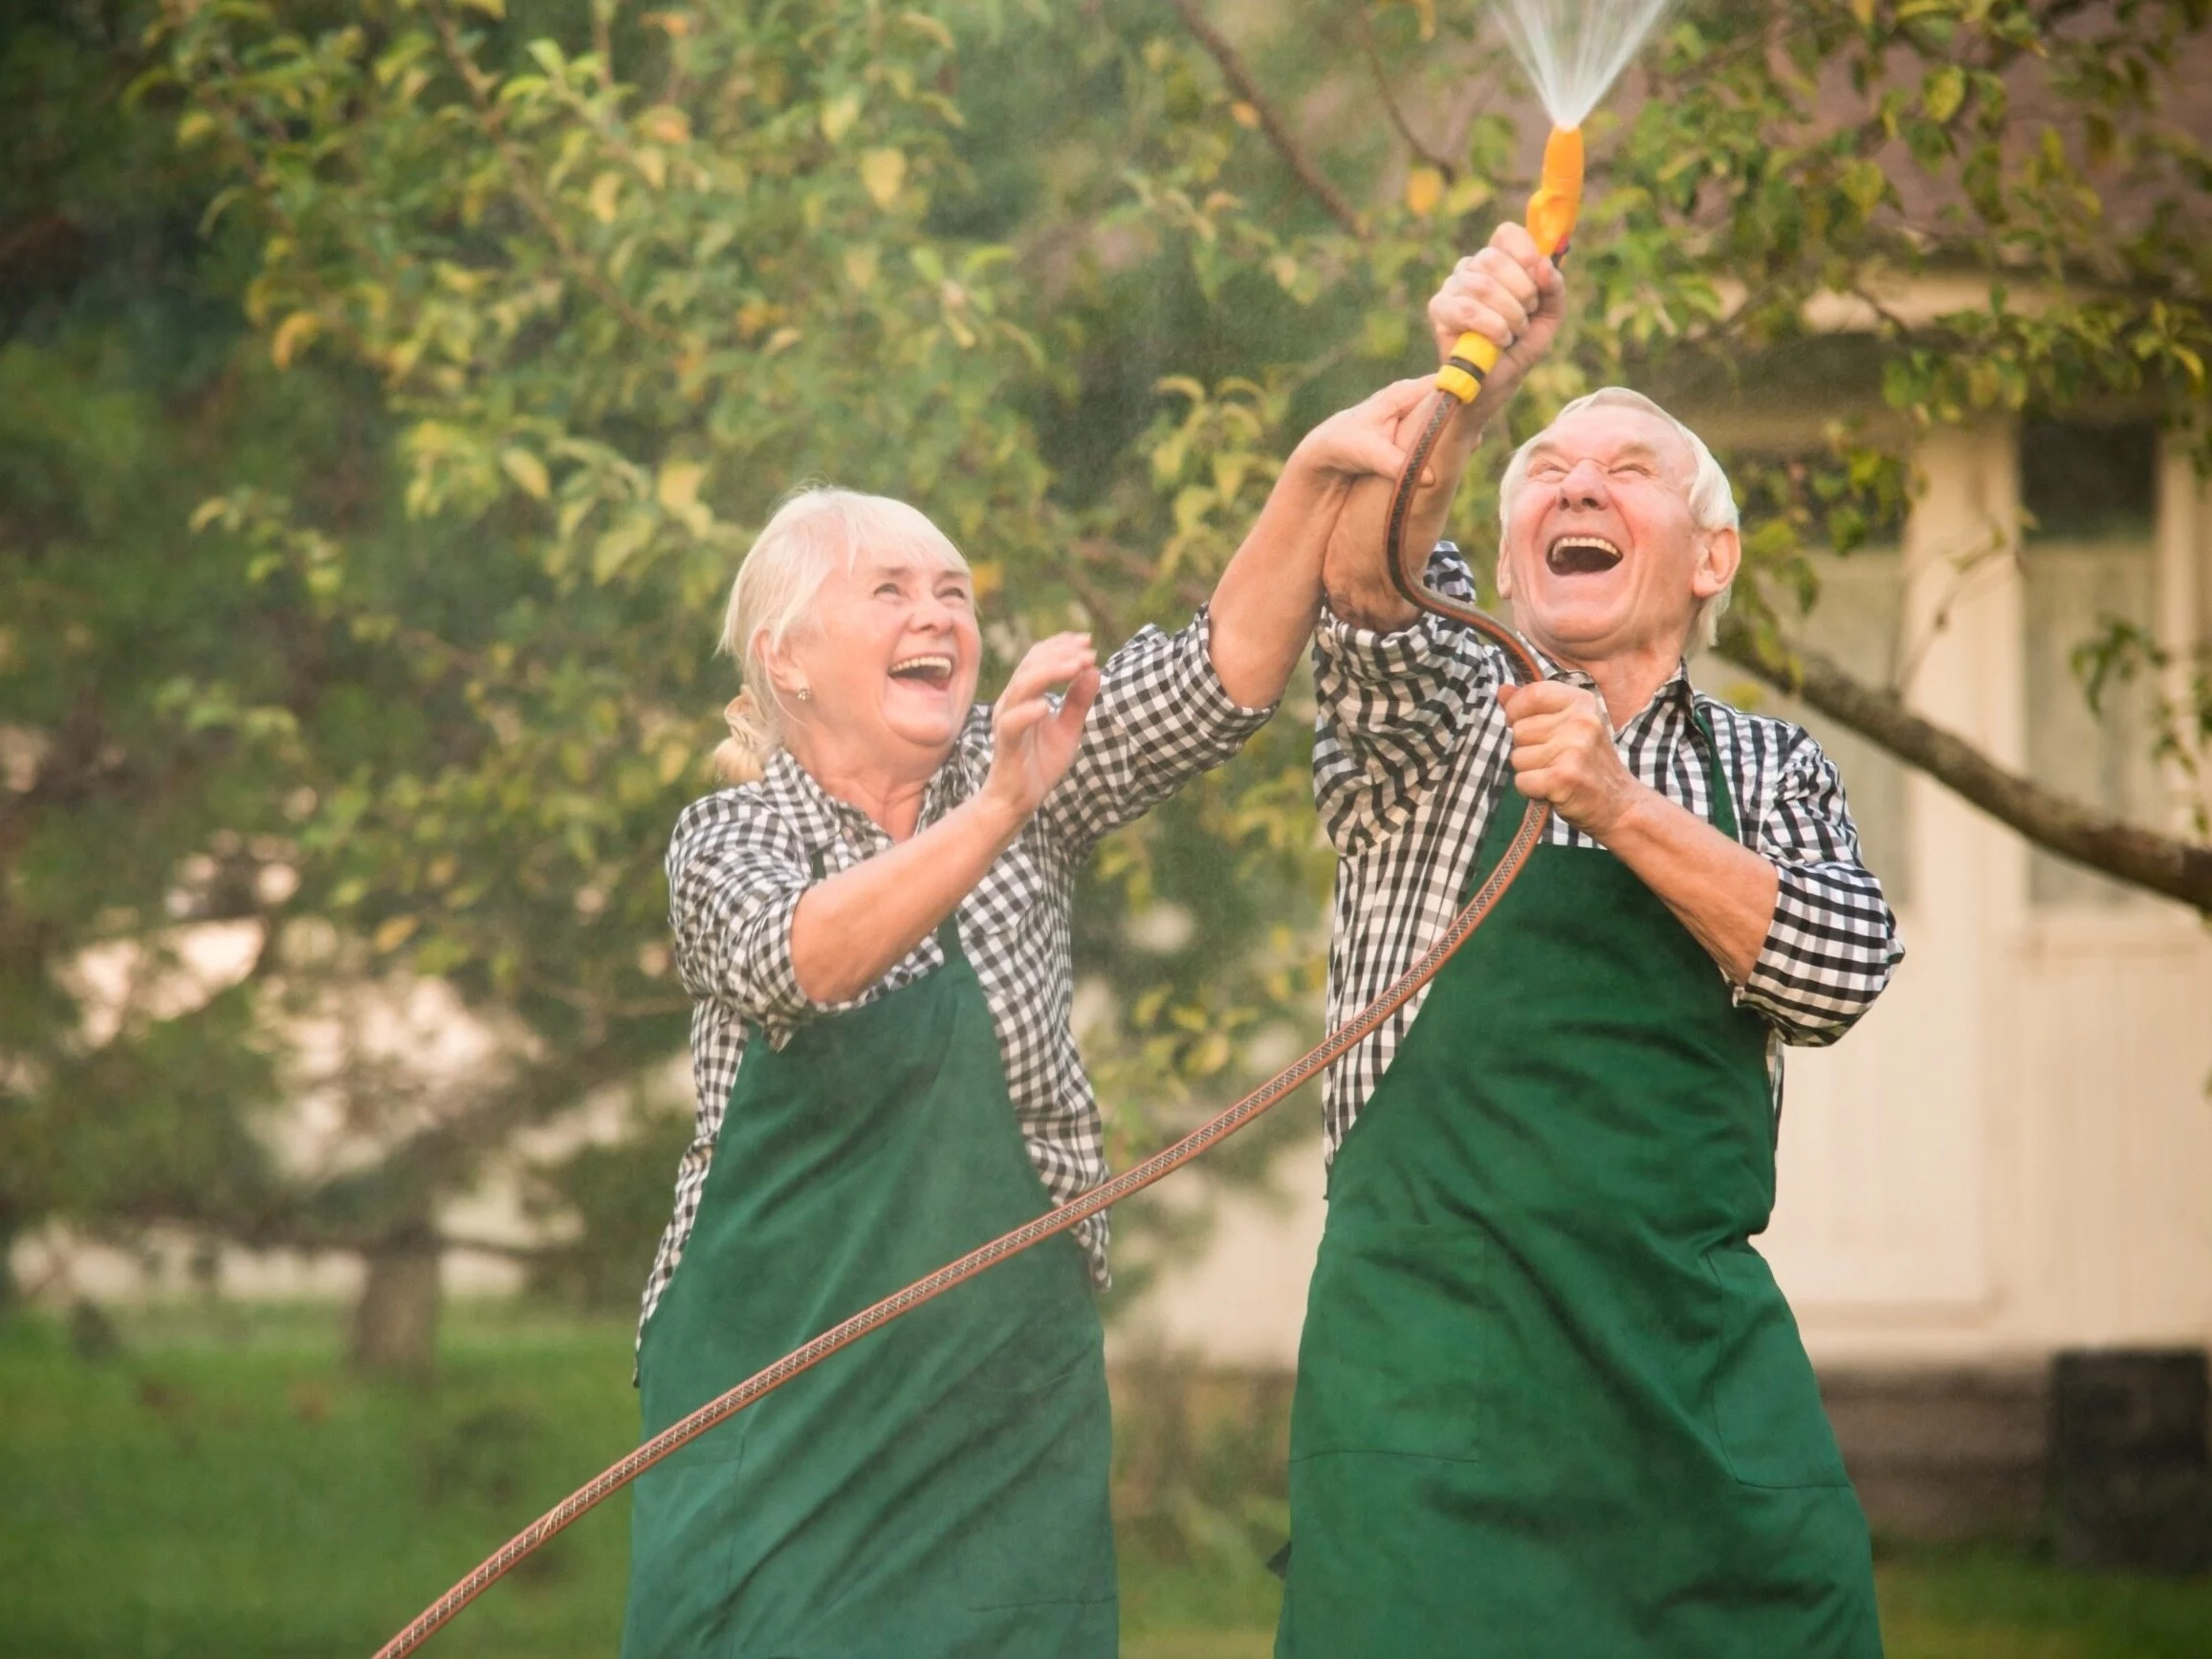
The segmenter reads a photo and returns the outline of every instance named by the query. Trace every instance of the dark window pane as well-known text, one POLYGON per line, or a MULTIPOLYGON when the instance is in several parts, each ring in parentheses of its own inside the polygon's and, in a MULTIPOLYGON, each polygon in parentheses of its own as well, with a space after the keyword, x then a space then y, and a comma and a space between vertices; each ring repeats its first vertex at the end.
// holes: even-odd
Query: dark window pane
POLYGON ((2149 535, 2156 510, 2158 434, 2154 423, 2135 422, 2093 425, 2029 420, 2020 432, 2021 503, 2032 519, 2025 532, 2028 540, 2129 537, 2149 535))

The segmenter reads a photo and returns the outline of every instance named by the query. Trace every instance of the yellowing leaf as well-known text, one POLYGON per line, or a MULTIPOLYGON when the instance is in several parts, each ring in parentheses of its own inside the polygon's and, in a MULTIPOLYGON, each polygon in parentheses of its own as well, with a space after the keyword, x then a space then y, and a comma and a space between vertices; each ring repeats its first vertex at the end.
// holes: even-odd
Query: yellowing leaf
POLYGON ((851 129, 861 113, 862 101, 859 94, 848 92, 838 96, 823 104, 820 117, 821 129, 829 142, 836 143, 851 129))
POLYGON ((688 143, 692 136, 690 116, 683 110, 663 104, 648 111, 640 120, 640 127, 646 136, 656 142, 672 146, 688 143))
POLYGON ((654 189, 660 189, 665 186, 667 173, 666 153, 656 145, 640 146, 633 158, 637 170, 654 189))
POLYGON ((399 915, 388 918, 376 928, 372 941, 375 950, 381 952, 387 952, 395 950, 408 939, 417 929, 418 918, 412 915, 399 915))
POLYGON ((1436 32, 1436 19, 1434 0, 1410 0, 1419 21, 1419 38, 1424 42, 1434 39, 1436 32))
POLYGON ((865 153, 860 164, 861 178, 865 189, 878 207, 887 209, 897 198, 906 177, 908 163, 904 152, 895 148, 885 147, 871 149, 865 153))
POLYGON ((618 209, 618 201, 623 182, 620 174, 610 170, 602 173, 595 179, 587 193, 587 204, 594 216, 602 224, 612 224, 618 209))
POLYGON ((856 288, 865 292, 874 286, 879 274, 879 261, 877 250, 870 245, 859 245, 846 248, 843 255, 843 270, 849 282, 856 288))
POLYGON ((1443 206, 1446 213, 1454 217, 1461 217, 1487 204, 1495 193, 1488 180, 1469 174, 1454 182, 1445 195, 1443 206))
POLYGON ((1923 84, 1923 101, 1926 112, 1930 119, 1939 123, 1948 122, 1964 102, 1966 84, 1964 71, 1956 65, 1948 65, 1929 74, 1923 84))
POLYGON ((298 350, 312 340, 321 331, 321 319, 314 313, 300 312, 288 317, 275 332, 271 344, 272 361, 280 369, 287 368, 298 350))
POLYGON ((1239 125, 1252 130, 1258 129, 1261 125, 1259 114, 1256 107, 1247 101, 1237 100, 1231 103, 1230 110, 1232 117, 1239 125))
POLYGON ((546 468, 540 459, 529 450, 519 447, 508 447, 499 458, 502 469, 513 481, 528 494, 540 501, 548 499, 550 491, 550 478, 546 468))
POLYGON ((707 469, 696 462, 669 462, 661 467, 656 485, 656 497, 664 508, 680 516, 698 508, 698 491, 707 469))
POLYGON ((1409 170, 1405 189, 1405 199, 1408 209, 1418 216, 1426 216, 1433 212, 1443 196, 1445 180, 1441 170, 1432 165, 1418 164, 1409 170))
POLYGON ((506 14, 504 0, 461 0, 462 4, 492 17, 503 19, 506 14))
POLYGON ((176 142, 180 147, 187 147, 209 135, 215 128, 213 118, 204 110, 193 108, 186 111, 179 120, 175 134, 176 142))

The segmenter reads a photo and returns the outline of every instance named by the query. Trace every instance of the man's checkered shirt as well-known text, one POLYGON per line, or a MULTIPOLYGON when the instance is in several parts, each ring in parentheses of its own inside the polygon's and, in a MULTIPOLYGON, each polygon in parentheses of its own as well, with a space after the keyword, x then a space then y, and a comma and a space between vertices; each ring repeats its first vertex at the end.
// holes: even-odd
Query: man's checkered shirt
MULTIPOLYGON (((1072 1037, 1069 914, 1075 871, 1101 840, 1236 753, 1272 712, 1235 705, 1213 668, 1206 611, 1173 636, 1148 626, 1107 660, 1081 750, 1065 776, 958 908, 960 938, 989 1004, 1011 1098, 1032 1159, 1055 1203, 1064 1203, 1106 1176, 1098 1106, 1072 1037)), ((787 752, 777 752, 760 780, 697 800, 680 816, 666 862, 678 968, 694 1003, 690 1046, 697 1102, 695 1135, 679 1166, 674 1210, 645 1288, 640 1332, 673 1275, 695 1219, 750 1022, 779 1049, 799 1022, 868 1002, 941 967, 944 954, 931 935, 854 1002, 815 1003, 799 990, 790 953, 793 916, 816 866, 831 875, 890 846, 889 837, 859 809, 829 797, 787 752)), ((919 823, 933 823, 982 787, 991 762, 990 709, 979 706, 926 792, 919 823)), ((1076 1229, 1097 1284, 1106 1284, 1106 1224, 1103 1215, 1076 1229)))
MULTIPOLYGON (((1485 822, 1510 789, 1510 731, 1495 693, 1510 674, 1501 652, 1465 628, 1429 616, 1389 635, 1355 628, 1325 614, 1314 644, 1319 720, 1313 765, 1319 816, 1339 855, 1327 1001, 1332 1029, 1370 1002, 1437 936, 1455 914, 1485 822)), ((1615 736, 1622 758, 1634 777, 1701 817, 1711 817, 1708 772, 1695 710, 1710 719, 1745 844, 1774 862, 1780 880, 1773 922, 1748 982, 1732 993, 1771 1026, 1770 1063, 1780 1106, 1781 1046, 1832 1043, 1873 1004, 1901 955, 1894 917, 1873 874, 1864 866, 1837 772, 1807 731, 1781 720, 1743 712, 1693 690, 1684 667, 1615 736)), ((1425 991, 1330 1068, 1324 1092, 1327 1156, 1331 1157, 1375 1088, 1421 1007, 1425 991)), ((1428 579, 1439 590, 1472 603, 1475 586, 1457 550, 1445 543, 1433 556, 1428 579)), ((1555 815, 1546 837, 1551 844, 1588 847, 1598 844, 1555 815)), ((1588 675, 1544 665, 1548 676, 1594 689, 1588 675)))

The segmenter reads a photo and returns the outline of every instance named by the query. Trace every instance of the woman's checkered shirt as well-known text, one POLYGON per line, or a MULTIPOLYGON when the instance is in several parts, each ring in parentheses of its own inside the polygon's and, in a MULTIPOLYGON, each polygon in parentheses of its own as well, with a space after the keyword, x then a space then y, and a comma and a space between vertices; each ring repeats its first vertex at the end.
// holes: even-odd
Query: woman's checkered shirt
MULTIPOLYGON (((1325 616, 1314 644, 1319 718, 1313 769, 1320 819, 1339 855, 1326 1013, 1332 1028, 1361 1010, 1412 964, 1456 912, 1480 834, 1510 784, 1510 730, 1494 693, 1510 675, 1501 653, 1467 629, 1428 616, 1393 634, 1375 634, 1325 616)), ((1873 1003, 1902 953, 1878 881, 1864 865, 1837 772, 1807 731, 1781 720, 1745 713, 1693 690, 1684 668, 1615 737, 1625 763, 1636 778, 1703 818, 1712 816, 1707 766, 1694 710, 1709 716, 1745 843, 1776 864, 1780 883, 1772 925, 1748 982, 1733 993, 1771 1025, 1770 1060, 1779 1102, 1781 1044, 1822 1045, 1837 1039, 1873 1003)), ((1332 1157, 1417 1015, 1425 992, 1338 1061, 1325 1080, 1326 1151, 1332 1157)), ((1428 578, 1439 590, 1472 603, 1473 580, 1457 551, 1446 543, 1433 556, 1428 578)), ((1597 843, 1554 816, 1548 842, 1588 848, 1597 843)), ((1548 676, 1595 689, 1588 674, 1546 666, 1548 676)))
MULTIPOLYGON (((989 1004, 1011 1098, 1032 1159, 1054 1201, 1064 1203, 1106 1176, 1098 1106, 1072 1037, 1069 913, 1075 871, 1105 835, 1146 813, 1197 775, 1232 757, 1272 712, 1237 707, 1213 668, 1205 610, 1173 636, 1148 626, 1107 660, 1081 750, 1065 776, 958 908, 960 938, 989 1004)), ((679 1166, 674 1210, 645 1288, 642 1318, 649 1316, 675 1271, 693 1225, 751 1022, 778 1049, 799 1022, 875 999, 936 970, 944 954, 930 936, 857 1000, 832 1005, 810 1000, 799 988, 790 951, 793 916, 817 864, 831 875, 890 846, 889 837, 859 809, 832 797, 785 752, 776 753, 759 781, 699 799, 680 816, 666 862, 678 968, 694 1003, 690 1047, 697 1103, 695 1134, 679 1166)), ((931 823, 981 789, 991 762, 990 709, 978 708, 926 792, 919 822, 931 823)), ((1107 1282, 1105 1216, 1076 1229, 1099 1285, 1107 1282)))

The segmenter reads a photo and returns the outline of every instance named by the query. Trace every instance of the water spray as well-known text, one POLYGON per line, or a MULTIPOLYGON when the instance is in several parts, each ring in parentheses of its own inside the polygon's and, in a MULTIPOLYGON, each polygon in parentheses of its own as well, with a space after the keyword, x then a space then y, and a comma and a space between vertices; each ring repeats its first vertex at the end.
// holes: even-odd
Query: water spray
MULTIPOLYGON (((1170 1147, 846 1319, 652 1437, 518 1533, 379 1649, 376 1659, 397 1659, 417 1649, 459 1611, 550 1539, 658 1463, 843 1347, 939 1295, 1149 1187, 1254 1121, 1388 1021, 1428 984, 1498 903, 1542 838, 1549 808, 1532 800, 1505 855, 1439 935, 1377 998, 1277 1076, 1170 1147)), ((1497 0, 1508 37, 1553 121, 1537 185, 1523 220, 1542 251, 1554 258, 1567 247, 1579 210, 1584 171, 1581 124, 1640 44, 1668 0, 1497 0)), ((1522 684, 1541 676, 1540 666, 1516 636, 1493 618, 1435 592, 1403 566, 1402 544, 1407 514, 1430 452, 1453 415, 1474 401, 1501 353, 1493 341, 1472 333, 1461 337, 1437 382, 1440 395, 1396 485, 1388 520, 1386 556, 1392 581, 1415 607, 1475 629, 1499 647, 1522 684)))

